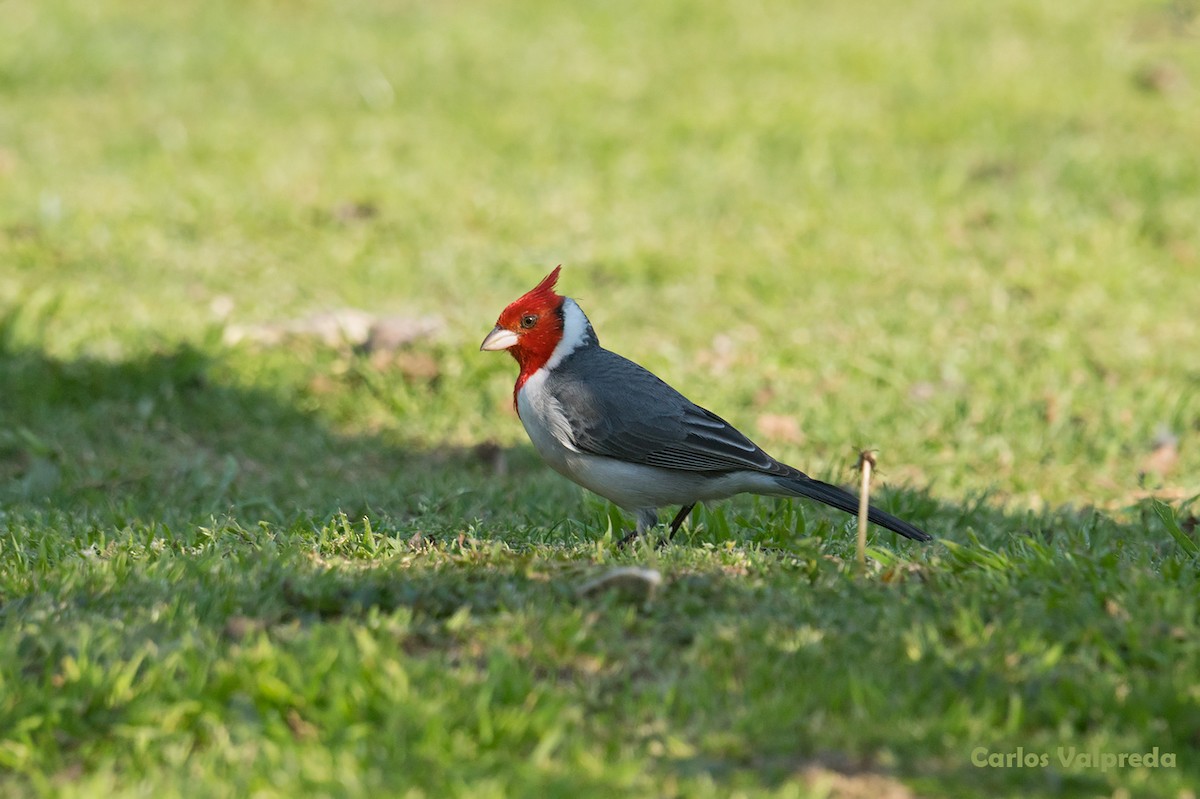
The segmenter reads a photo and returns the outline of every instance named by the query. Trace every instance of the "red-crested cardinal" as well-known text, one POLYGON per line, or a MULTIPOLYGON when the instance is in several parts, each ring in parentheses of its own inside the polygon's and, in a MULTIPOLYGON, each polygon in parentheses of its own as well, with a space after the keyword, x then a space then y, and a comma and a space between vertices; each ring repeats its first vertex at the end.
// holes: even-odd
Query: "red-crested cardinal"
MULTIPOLYGON (((600 345, 590 322, 576 302, 554 292, 561 266, 501 313, 495 327, 482 342, 481 351, 509 350, 520 367, 514 391, 515 408, 536 450, 554 470, 636 516, 635 538, 657 523, 658 507, 682 505, 670 527, 672 537, 697 502, 724 499, 739 493, 811 498, 846 512, 858 513, 858 499, 840 488, 808 477, 802 472, 771 457, 726 421, 692 402, 644 368, 600 345)), ((919 542, 932 538, 914 525, 871 506, 868 520, 919 542)))

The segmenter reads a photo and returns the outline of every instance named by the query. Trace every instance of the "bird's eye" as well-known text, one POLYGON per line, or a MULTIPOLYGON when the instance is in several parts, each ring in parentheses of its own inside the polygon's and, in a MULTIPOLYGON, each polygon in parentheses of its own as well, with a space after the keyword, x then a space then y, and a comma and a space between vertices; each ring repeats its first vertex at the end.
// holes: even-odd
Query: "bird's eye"
POLYGON ((523 329, 530 329, 536 324, 538 317, 533 314, 528 314, 522 317, 520 324, 523 329))

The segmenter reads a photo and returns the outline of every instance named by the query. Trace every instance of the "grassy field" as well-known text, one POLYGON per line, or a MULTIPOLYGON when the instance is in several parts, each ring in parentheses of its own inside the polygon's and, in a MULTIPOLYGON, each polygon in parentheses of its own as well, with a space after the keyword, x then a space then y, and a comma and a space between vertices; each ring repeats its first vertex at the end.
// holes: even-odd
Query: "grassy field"
POLYGON ((1042 796, 1193 797, 1200 780, 1200 580, 1196 512, 1200 472, 1200 7, 1193 0, 948 2, 374 3, 3 0, 0 4, 0 795, 9 796, 1042 796), (699 511, 674 547, 615 549, 625 518, 540 465, 511 409, 512 359, 476 350, 501 308, 562 262, 561 291, 578 298, 607 346, 633 358, 752 434, 772 453, 822 478, 851 484, 858 449, 880 450, 879 503, 936 535, 926 547, 873 531, 870 572, 852 575, 853 520, 808 504, 745 497, 699 511), (436 335, 396 351, 252 333, 339 308, 441 321, 436 335), (617 565, 659 569, 664 584, 648 599, 578 588, 617 565), (1105 765, 1104 756, 1158 749, 1159 766, 1105 765))

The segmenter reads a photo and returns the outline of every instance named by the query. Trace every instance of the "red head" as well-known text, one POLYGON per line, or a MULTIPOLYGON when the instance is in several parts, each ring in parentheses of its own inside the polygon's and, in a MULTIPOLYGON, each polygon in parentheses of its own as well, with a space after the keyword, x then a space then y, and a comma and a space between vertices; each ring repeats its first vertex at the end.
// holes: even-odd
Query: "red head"
POLYGON ((553 291, 561 268, 560 264, 534 288, 512 303, 501 313, 493 330, 483 341, 480 350, 495 350, 508 349, 521 367, 517 382, 518 391, 526 379, 547 363, 563 337, 564 324, 563 311, 564 297, 553 291))

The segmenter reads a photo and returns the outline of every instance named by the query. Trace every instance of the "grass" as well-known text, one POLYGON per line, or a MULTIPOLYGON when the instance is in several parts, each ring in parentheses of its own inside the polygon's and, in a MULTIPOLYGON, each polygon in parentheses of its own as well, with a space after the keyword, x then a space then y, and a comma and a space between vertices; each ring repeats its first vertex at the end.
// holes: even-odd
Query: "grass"
POLYGON ((0 16, 0 794, 69 796, 416 795, 1191 796, 1200 779, 1200 633, 1195 498, 1200 492, 1200 324, 1193 287, 1200 257, 1199 10, 1190 2, 841 3, 491 4, 7 2, 0 16), (849 484, 858 448, 879 448, 883 504, 938 537, 923 548, 872 531, 870 573, 852 577, 853 521, 807 504, 744 497, 699 511, 675 547, 614 549, 625 519, 541 466, 511 410, 511 359, 475 351, 500 309, 558 263, 607 346, 637 359, 807 472, 849 484), (390 356, 296 338, 269 345, 232 342, 226 331, 346 306, 442 319, 440 334, 390 356), (624 564, 659 569, 665 583, 645 604, 616 593, 580 597, 578 586, 624 564), (1172 768, 1064 766, 1058 750, 1172 753, 1172 768), (1049 754, 1045 767, 977 767, 979 750, 1049 754))

